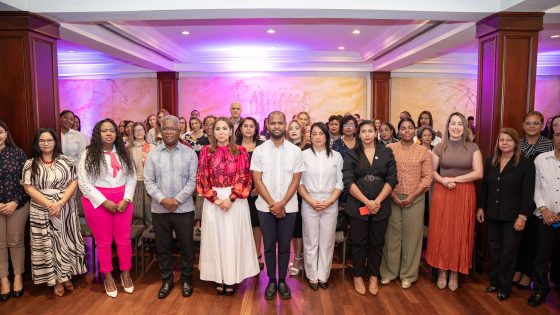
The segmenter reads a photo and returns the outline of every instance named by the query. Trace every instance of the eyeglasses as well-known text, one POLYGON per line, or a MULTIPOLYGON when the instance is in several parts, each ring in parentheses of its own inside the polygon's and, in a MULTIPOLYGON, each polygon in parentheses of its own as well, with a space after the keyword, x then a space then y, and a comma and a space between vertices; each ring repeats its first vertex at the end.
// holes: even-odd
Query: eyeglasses
POLYGON ((353 124, 344 124, 343 126, 344 128, 348 128, 351 129, 357 127, 353 124))
POLYGON ((40 145, 50 144, 54 143, 54 139, 42 139, 38 141, 40 145))
POLYGON ((541 125, 541 122, 539 121, 528 121, 524 122, 524 125, 529 126, 537 126, 541 125))

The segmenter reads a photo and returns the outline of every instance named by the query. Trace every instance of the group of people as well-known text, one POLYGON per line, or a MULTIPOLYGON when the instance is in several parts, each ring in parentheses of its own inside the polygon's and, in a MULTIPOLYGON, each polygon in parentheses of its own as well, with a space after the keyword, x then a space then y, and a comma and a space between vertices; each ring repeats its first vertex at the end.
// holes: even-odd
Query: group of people
POLYGON ((458 112, 450 114, 442 133, 434 129, 431 112, 423 111, 415 122, 408 112, 402 112, 396 130, 390 123, 363 119, 356 115, 330 116, 327 122, 313 122, 308 112, 301 112, 288 121, 284 113, 275 110, 268 115, 262 133, 255 117, 241 117, 241 103, 235 102, 230 105, 231 117, 206 116, 202 121, 196 109, 187 120, 162 110, 141 122, 123 121, 118 125, 109 117, 96 123, 89 138, 73 128, 76 116, 70 111, 60 113, 60 133, 41 127, 34 137, 31 160, 15 144, 6 123, 0 120, 0 300, 23 295, 24 226, 30 219, 32 274, 34 283, 52 285, 57 296, 73 290, 72 277, 86 272, 84 247, 77 213, 82 210, 94 237, 107 296, 115 298, 119 292, 113 274, 112 243, 116 244, 120 272, 119 281, 125 292, 133 294, 134 286, 129 272, 132 266, 131 229, 133 213, 140 212, 149 226, 153 226, 162 281, 157 298, 166 298, 174 287, 172 250, 175 238, 179 245, 182 296, 193 295, 194 235, 200 233, 199 279, 216 283, 217 294, 231 296, 244 279, 257 275, 266 264, 269 282, 264 291, 265 299, 292 297, 285 277, 304 271, 311 289, 328 289, 337 225, 348 228, 354 273, 354 289, 359 293, 377 295, 380 286, 398 279, 405 290, 418 280, 425 221, 428 225, 425 261, 438 270, 437 287, 454 291, 459 287, 459 273, 467 274, 472 267, 475 220, 487 223, 491 262, 490 284, 485 291, 497 293, 498 300, 507 300, 515 282, 520 288, 534 282, 529 304, 535 307, 543 302, 549 290, 547 274, 560 238, 560 116, 552 118, 552 142, 540 134, 545 118, 538 112, 526 113, 523 123, 524 138, 511 128, 501 129, 493 154, 485 163, 475 140, 474 124, 458 112), (8 276, 8 252, 12 260, 14 279, 12 288, 8 276), (474 185, 476 180, 483 180, 478 193, 474 185), (290 262, 292 245, 295 259, 290 262))

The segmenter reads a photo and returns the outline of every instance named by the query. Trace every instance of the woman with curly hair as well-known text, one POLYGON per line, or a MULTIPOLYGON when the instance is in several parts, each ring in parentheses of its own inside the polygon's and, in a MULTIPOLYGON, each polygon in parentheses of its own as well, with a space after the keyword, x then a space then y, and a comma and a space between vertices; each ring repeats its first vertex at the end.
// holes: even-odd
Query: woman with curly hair
POLYGON ((53 286, 55 295, 62 296, 64 292, 73 290, 72 277, 86 272, 84 243, 80 231, 80 225, 77 212, 77 204, 74 195, 77 189, 77 176, 76 167, 72 159, 62 154, 60 143, 55 132, 50 129, 42 128, 36 133, 33 143, 32 158, 27 161, 23 169, 22 183, 26 192, 31 198, 30 217, 32 276, 35 284, 45 283, 49 286, 53 286))
POLYGON ((78 174, 79 187, 83 193, 82 202, 87 222, 97 243, 97 249, 100 265, 100 269, 105 275, 104 285, 107 295, 113 298, 117 296, 117 288, 111 273, 112 269, 112 241, 116 242, 121 272, 120 279, 126 293, 132 293, 134 288, 129 271, 131 269, 132 251, 130 238, 133 210, 132 200, 134 195, 136 183, 135 168, 133 160, 128 151, 114 121, 110 119, 105 119, 97 122, 92 132, 91 143, 80 159, 78 174))

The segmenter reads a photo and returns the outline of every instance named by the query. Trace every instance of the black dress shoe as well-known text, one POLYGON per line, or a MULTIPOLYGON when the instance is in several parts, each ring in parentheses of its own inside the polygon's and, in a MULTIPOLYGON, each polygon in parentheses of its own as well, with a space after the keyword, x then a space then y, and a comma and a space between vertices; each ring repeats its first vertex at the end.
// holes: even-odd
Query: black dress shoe
POLYGON ((516 287, 520 290, 529 290, 530 288, 530 284, 528 285, 523 285, 519 283, 517 283, 516 287))
POLYGON ((508 294, 500 292, 497 292, 497 297, 499 301, 503 301, 507 299, 509 296, 508 294))
POLYGON ((183 297, 190 297, 193 293, 193 285, 186 281, 182 283, 182 293, 183 297))
POLYGON ((291 293, 290 289, 285 281, 282 281, 278 283, 278 292, 281 298, 284 299, 291 299, 291 293))
POLYGON ((24 292, 23 288, 20 290, 16 291, 12 291, 11 294, 14 298, 19 298, 23 296, 24 292))
POLYGON ((536 307, 543 303, 545 301, 546 297, 546 296, 539 294, 533 294, 529 297, 528 301, 528 305, 531 306, 536 307))
POLYGON ((317 291, 319 288, 319 283, 317 282, 314 283, 314 282, 309 281, 309 286, 312 290, 317 291))
POLYGON ((267 286, 265 290, 265 299, 270 300, 272 300, 274 297, 277 291, 277 286, 275 281, 270 281, 267 286))
POLYGON ((497 292, 498 290, 499 289, 495 286, 492 285, 488 286, 485 290, 486 293, 497 292))
POLYGON ((217 295, 224 295, 225 291, 225 285, 223 284, 217 284, 216 291, 217 295))
POLYGON ((0 294, 0 302, 2 302, 6 301, 10 298, 11 294, 11 292, 9 292, 5 294, 0 294))
POLYGON ((162 299, 167 297, 170 293, 172 289, 174 286, 173 282, 165 282, 167 283, 163 283, 159 290, 158 294, 158 298, 162 299))
POLYGON ((327 288, 328 290, 329 284, 328 282, 323 282, 319 281, 319 287, 326 290, 327 288))

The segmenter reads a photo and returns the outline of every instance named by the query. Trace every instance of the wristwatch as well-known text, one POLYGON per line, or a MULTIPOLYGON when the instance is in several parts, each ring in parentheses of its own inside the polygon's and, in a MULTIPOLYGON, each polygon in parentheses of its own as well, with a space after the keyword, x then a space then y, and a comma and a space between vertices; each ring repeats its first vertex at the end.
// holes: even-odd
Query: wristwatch
POLYGON ((229 196, 229 200, 233 203, 235 202, 235 199, 233 197, 229 196))

